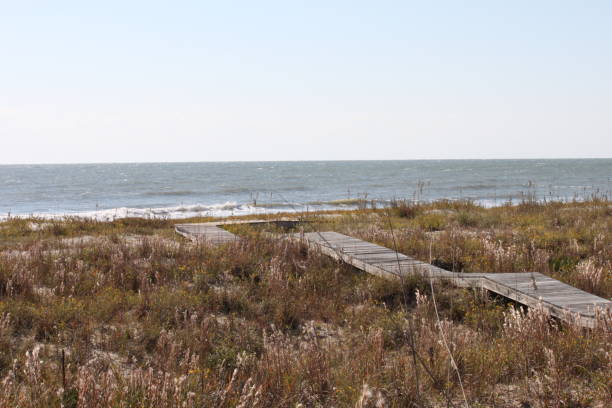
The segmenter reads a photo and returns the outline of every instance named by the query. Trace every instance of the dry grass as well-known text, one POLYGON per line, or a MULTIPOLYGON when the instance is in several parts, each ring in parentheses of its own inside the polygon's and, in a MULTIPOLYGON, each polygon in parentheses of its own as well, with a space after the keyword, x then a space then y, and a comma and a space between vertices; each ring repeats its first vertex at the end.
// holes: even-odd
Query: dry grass
MULTIPOLYGON (((172 220, 123 220, 110 223, 76 220, 45 222, 41 220, 11 220, 0 225, 0 406, 129 407, 204 406, 237 407, 372 407, 497 406, 570 407, 609 406, 612 401, 612 322, 603 314, 598 330, 586 330, 553 322, 541 310, 525 314, 480 291, 460 290, 440 284, 434 288, 440 320, 436 318, 430 284, 417 278, 399 285, 362 274, 300 245, 264 235, 258 228, 236 227, 245 240, 215 248, 190 243, 172 234, 172 220), (65 366, 62 370, 61 350, 65 351, 65 366), (458 383, 461 377, 465 399, 458 383)), ((486 209, 467 203, 442 202, 416 206, 398 202, 392 210, 361 210, 333 218, 324 217, 305 228, 335 230, 392 247, 397 241, 399 251, 453 270, 499 272, 536 270, 607 298, 612 295, 611 256, 612 204, 595 200, 584 203, 530 203, 486 209)))

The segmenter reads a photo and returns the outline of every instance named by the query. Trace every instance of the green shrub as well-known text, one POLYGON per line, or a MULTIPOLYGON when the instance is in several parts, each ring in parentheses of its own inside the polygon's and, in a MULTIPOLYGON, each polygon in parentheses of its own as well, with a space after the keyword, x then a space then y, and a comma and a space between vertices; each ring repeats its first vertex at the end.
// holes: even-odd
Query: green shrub
POLYGON ((460 226, 465 227, 474 227, 478 226, 481 219, 480 215, 472 212, 460 211, 457 216, 457 221, 460 226))
POLYGON ((430 232, 435 231, 439 231, 444 229, 446 225, 446 218, 444 215, 437 213, 428 213, 417 218, 418 225, 423 229, 430 232))

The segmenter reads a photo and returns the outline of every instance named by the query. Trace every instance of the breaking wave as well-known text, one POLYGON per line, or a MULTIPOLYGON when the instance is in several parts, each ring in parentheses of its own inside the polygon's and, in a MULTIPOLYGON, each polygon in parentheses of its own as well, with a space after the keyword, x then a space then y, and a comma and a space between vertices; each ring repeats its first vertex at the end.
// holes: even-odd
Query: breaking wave
POLYGON ((313 210, 328 210, 341 208, 346 209, 352 206, 334 204, 333 202, 324 203, 320 202, 306 205, 297 203, 285 204, 281 203, 243 204, 228 201, 224 203, 206 205, 206 204, 181 205, 168 207, 146 208, 136 208, 124 207, 91 211, 71 212, 45 212, 22 214, 0 214, 0 221, 5 220, 11 217, 22 218, 60 219, 69 217, 91 219, 102 221, 111 221, 123 218, 145 218, 178 219, 197 217, 225 217, 258 214, 269 214, 285 212, 299 212, 313 210))

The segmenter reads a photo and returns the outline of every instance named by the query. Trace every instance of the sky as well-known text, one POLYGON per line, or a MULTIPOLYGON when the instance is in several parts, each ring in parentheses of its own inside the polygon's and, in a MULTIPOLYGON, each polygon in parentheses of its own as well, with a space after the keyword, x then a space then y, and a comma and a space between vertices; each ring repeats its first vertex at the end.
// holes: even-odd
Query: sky
POLYGON ((0 0, 0 164, 38 163, 411 159, 612 157, 612 1, 494 1, 333 1, 265 1, 55 1, 0 0))

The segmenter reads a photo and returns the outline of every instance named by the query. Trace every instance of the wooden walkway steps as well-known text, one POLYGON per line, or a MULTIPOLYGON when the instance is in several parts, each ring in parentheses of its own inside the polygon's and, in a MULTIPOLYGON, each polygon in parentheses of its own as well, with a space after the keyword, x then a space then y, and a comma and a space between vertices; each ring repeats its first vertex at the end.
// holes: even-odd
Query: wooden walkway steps
POLYGON ((448 271, 418 260, 384 247, 335 232, 312 232, 303 234, 291 234, 290 238, 303 240, 310 246, 333 258, 347 263, 364 271, 386 279, 397 279, 416 273, 428 278, 447 280, 459 287, 481 287, 531 308, 541 307, 548 311, 551 315, 566 321, 572 321, 583 327, 595 327, 595 307, 612 312, 612 302, 581 290, 536 272, 483 274, 477 273, 457 273, 448 271))

